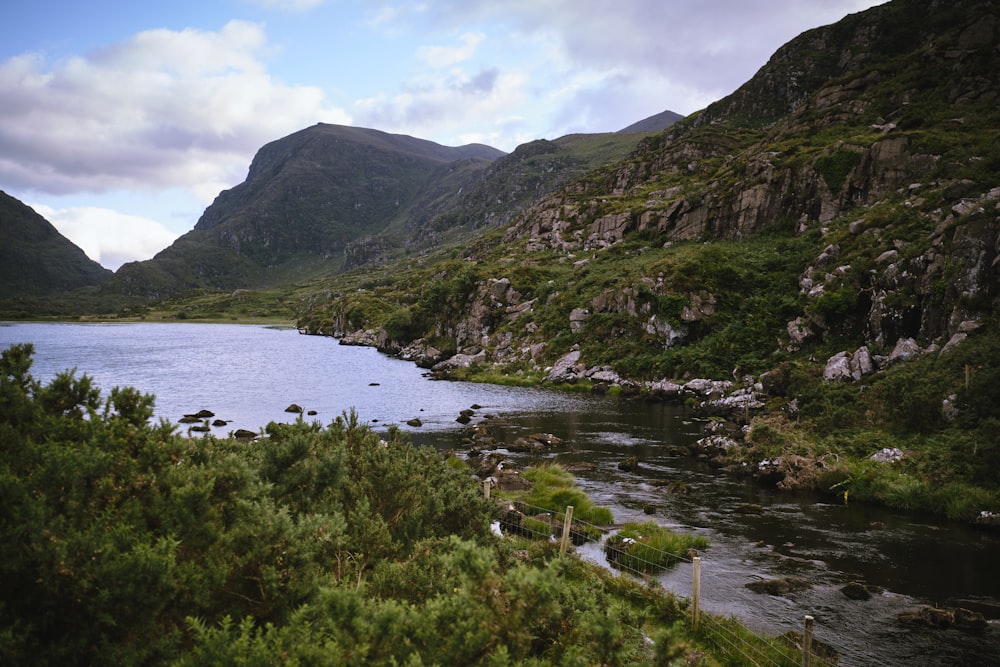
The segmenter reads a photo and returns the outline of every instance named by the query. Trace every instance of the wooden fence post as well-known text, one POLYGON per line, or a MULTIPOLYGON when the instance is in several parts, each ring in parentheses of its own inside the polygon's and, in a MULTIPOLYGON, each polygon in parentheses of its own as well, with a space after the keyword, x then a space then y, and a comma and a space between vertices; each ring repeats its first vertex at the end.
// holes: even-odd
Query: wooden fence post
POLYGON ((695 556, 692 560, 693 569, 692 574, 693 581, 692 586, 692 631, 696 632, 698 628, 700 608, 701 567, 701 557, 695 556))
POLYGON ((483 482, 483 490, 484 498, 488 500, 491 496, 491 480, 487 478, 483 482))
POLYGON ((814 618, 810 615, 805 615, 805 625, 803 638, 802 655, 802 663, 803 667, 810 667, 811 663, 811 659, 813 632, 813 626, 814 618))
POLYGON ((566 554, 568 546, 572 521, 573 511, 574 510, 573 506, 567 506, 566 508, 560 550, 560 555, 562 556, 566 554))

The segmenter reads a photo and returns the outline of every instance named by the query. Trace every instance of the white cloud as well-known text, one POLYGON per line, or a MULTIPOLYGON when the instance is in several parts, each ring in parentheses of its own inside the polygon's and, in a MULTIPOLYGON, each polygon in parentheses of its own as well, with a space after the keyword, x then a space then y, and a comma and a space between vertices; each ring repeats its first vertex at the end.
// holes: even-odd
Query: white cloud
POLYGON ((424 137, 435 137, 438 142, 451 145, 467 143, 470 136, 478 137, 475 141, 487 143, 504 150, 511 150, 521 141, 539 138, 518 133, 519 125, 498 119, 510 118, 513 110, 522 106, 529 93, 525 88, 527 80, 523 73, 486 69, 471 74, 460 68, 453 68, 442 78, 439 73, 415 77, 399 94, 382 95, 360 100, 353 106, 353 116, 359 125, 424 137))
POLYGON ((467 61, 474 55, 477 47, 486 36, 481 33, 466 33, 461 36, 462 45, 457 47, 429 46, 421 47, 417 54, 418 58, 432 67, 441 68, 467 61))
POLYGON ((92 259, 107 268, 115 270, 126 262, 148 259, 173 242, 178 235, 157 222, 147 218, 125 214, 109 209, 97 207, 77 207, 58 209, 45 205, 33 204, 32 208, 50 222, 66 237, 79 247, 92 259))
POLYGON ((318 121, 348 123, 346 112, 329 106, 320 87, 287 85, 270 77, 262 61, 268 44, 261 26, 233 20, 217 32, 152 30, 85 56, 49 63, 42 54, 26 54, 0 63, 0 179, 6 188, 43 193, 104 192, 112 189, 184 187, 198 192, 207 203, 221 190, 242 180, 251 157, 262 144, 318 121))

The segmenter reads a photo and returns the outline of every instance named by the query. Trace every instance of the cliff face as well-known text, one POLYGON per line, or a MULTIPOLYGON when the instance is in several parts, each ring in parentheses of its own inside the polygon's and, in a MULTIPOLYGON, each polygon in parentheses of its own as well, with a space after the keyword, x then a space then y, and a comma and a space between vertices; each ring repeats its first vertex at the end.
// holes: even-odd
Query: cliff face
POLYGON ((657 137, 645 140, 629 159, 538 204, 509 229, 503 241, 529 252, 590 253, 608 248, 635 234, 669 243, 747 238, 785 228, 799 235, 843 227, 843 239, 832 231, 810 265, 802 267, 801 291, 808 296, 798 335, 819 336, 851 319, 868 344, 891 345, 900 335, 931 339, 954 334, 963 321, 986 315, 996 289, 998 172, 1000 168, 1000 98, 1000 15, 994 2, 933 2, 894 2, 805 34, 781 48, 754 78, 730 96, 657 137), (831 294, 855 291, 850 308, 831 308, 831 294))

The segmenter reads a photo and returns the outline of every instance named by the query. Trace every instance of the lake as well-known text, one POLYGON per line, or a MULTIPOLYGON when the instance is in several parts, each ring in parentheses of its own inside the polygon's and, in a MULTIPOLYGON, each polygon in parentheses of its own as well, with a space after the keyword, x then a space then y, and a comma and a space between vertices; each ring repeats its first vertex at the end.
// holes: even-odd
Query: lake
MULTIPOLYGON (((397 423, 418 443, 448 449, 461 441, 460 411, 477 404, 476 419, 491 417, 504 424, 504 441, 532 432, 550 432, 565 440, 567 448, 545 456, 506 453, 514 464, 528 465, 545 460, 593 465, 577 474, 580 484, 598 503, 609 506, 619 522, 654 520, 666 526, 704 534, 712 544, 702 556, 702 607, 710 612, 735 616, 769 635, 798 629, 806 613, 816 617, 816 637, 840 651, 843 665, 995 665, 1000 654, 1000 537, 971 527, 860 505, 845 506, 822 497, 781 493, 713 470, 674 449, 700 437, 701 428, 677 406, 533 388, 517 388, 433 380, 412 363, 389 358, 370 348, 341 346, 334 339, 301 335, 293 329, 221 324, 86 324, 17 323, 0 326, 0 349, 21 341, 35 344, 33 375, 43 381, 72 367, 91 376, 106 395, 113 386, 132 386, 156 396, 156 416, 175 422, 184 414, 209 409, 228 424, 212 429, 219 437, 239 428, 257 431, 270 421, 292 422, 298 416, 284 411, 292 402, 317 413, 304 418, 328 423, 350 409, 378 429, 397 423), (926 604, 967 607, 984 612, 992 621, 985 635, 969 635, 953 630, 915 630, 898 624, 898 614, 926 604), (753 594, 744 585, 752 580, 799 576, 814 584, 809 590, 784 597, 753 594), (839 589, 853 580, 880 587, 885 591, 864 602, 848 600, 839 589), (632 455, 643 461, 637 470, 622 472, 616 464, 632 455), (673 483, 683 483, 685 494, 666 491, 673 483), (423 426, 405 426, 416 417, 423 426)), ((667 588, 687 597, 691 593, 691 566, 683 565, 657 578, 667 588)), ((599 550, 583 549, 582 556, 603 563, 599 550)))

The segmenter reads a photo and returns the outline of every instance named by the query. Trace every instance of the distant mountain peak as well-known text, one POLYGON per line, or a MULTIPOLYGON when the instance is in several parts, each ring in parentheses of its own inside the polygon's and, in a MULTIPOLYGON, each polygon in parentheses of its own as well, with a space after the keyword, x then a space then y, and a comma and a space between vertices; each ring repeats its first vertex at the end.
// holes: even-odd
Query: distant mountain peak
POLYGON ((672 125, 676 122, 684 118, 684 116, 670 110, 666 110, 636 122, 616 132, 621 133, 629 133, 650 132, 662 130, 672 125))

